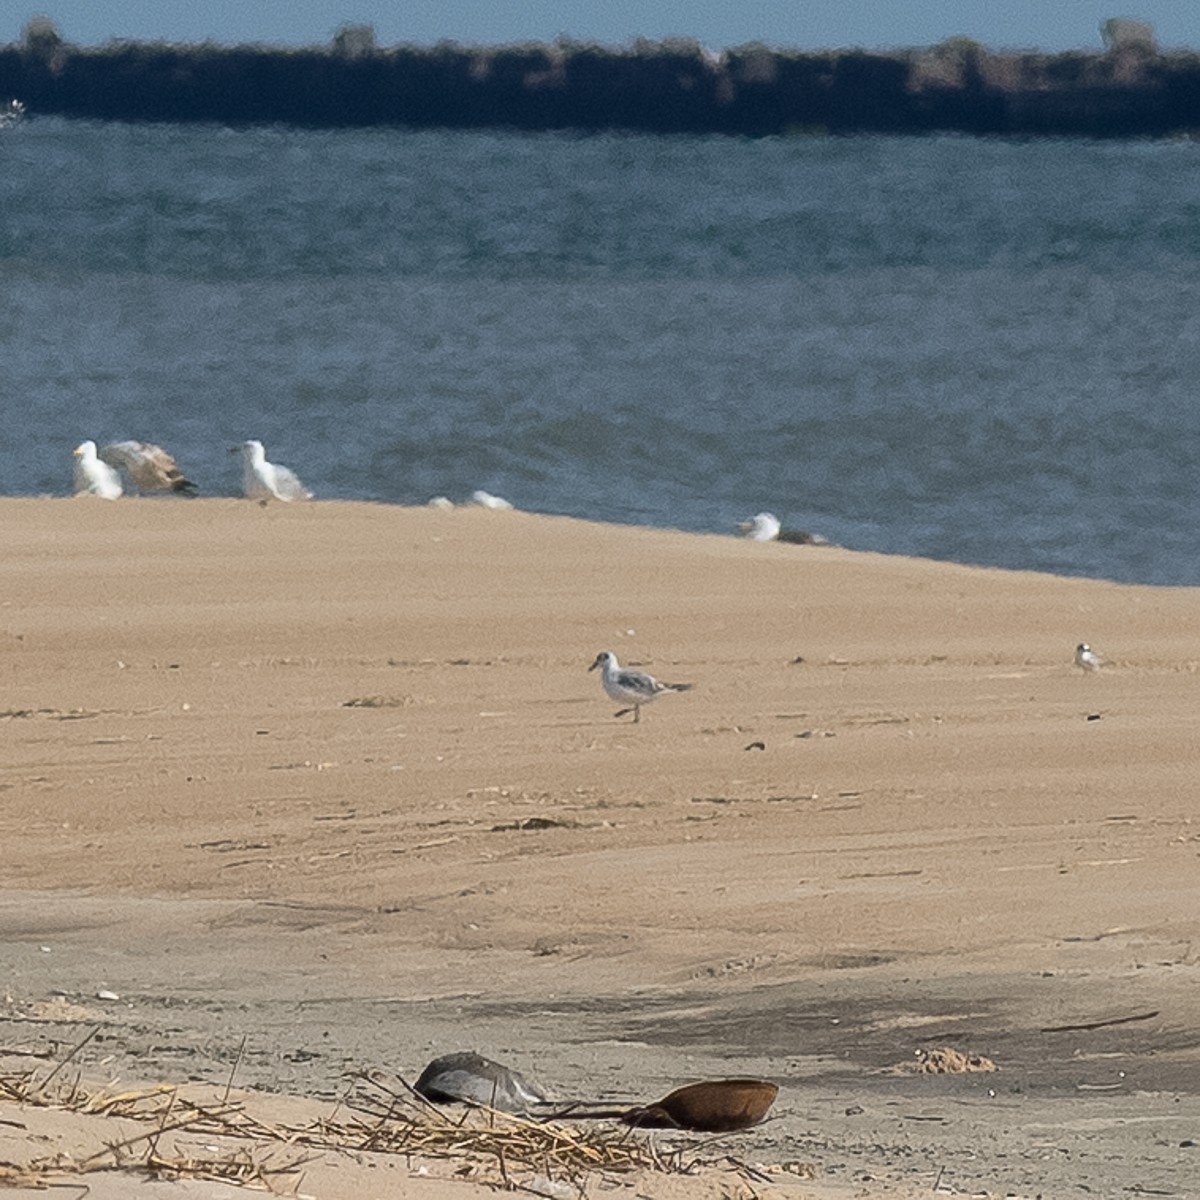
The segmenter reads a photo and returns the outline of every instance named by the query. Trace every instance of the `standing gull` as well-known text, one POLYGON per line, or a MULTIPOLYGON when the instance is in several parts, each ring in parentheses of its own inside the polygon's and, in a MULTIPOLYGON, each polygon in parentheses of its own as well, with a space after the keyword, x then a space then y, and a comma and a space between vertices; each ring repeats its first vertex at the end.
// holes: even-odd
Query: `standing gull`
POLYGON ((1095 653, 1087 643, 1080 643, 1076 648, 1074 659, 1075 665, 1088 672, 1099 670, 1104 665, 1104 661, 1095 653))
POLYGON ((128 440, 105 445, 100 451, 100 458, 114 468, 123 468, 140 492, 169 490, 193 496, 197 486, 183 474, 173 457, 158 445, 134 440, 128 440))
POLYGON ((98 457, 96 443, 91 440, 85 440, 72 451, 75 458, 73 473, 75 495, 94 495, 107 499, 117 499, 123 494, 123 488, 117 471, 98 457))
POLYGON ((266 461, 264 445, 258 440, 247 440, 239 447, 234 447, 230 453, 241 453, 243 462, 243 491, 247 498, 256 499, 264 503, 270 499, 285 501, 310 499, 313 495, 303 485, 295 473, 287 468, 266 461))
POLYGON ((627 705, 614 715, 620 717, 630 711, 634 711, 634 724, 640 721, 640 707, 652 701, 665 692, 679 692, 691 690, 692 684, 671 684, 660 682, 647 673, 622 668, 613 652, 605 651, 599 653, 589 669, 602 668, 602 683, 605 691, 612 700, 627 705))

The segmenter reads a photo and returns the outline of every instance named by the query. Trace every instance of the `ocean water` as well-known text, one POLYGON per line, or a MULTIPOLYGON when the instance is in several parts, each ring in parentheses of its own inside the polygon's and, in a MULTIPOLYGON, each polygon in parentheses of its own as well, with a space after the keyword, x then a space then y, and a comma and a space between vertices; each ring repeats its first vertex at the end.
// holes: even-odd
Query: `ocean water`
POLYGON ((321 496, 413 505, 486 487, 528 510, 718 533, 763 508, 851 548, 1162 584, 1200 584, 1200 147, 1191 143, 805 137, 765 139, 135 126, 32 118, 0 132, 0 494, 69 493, 74 444, 134 437, 165 444, 206 494, 235 494, 240 472, 227 447, 254 436, 321 496))

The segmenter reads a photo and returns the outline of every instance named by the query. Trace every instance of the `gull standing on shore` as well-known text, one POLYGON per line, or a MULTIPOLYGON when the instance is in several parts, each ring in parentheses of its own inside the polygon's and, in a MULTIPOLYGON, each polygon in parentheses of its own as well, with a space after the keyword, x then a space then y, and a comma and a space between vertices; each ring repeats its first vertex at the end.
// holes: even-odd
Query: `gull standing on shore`
POLYGON ((183 474, 173 457, 158 445, 134 440, 106 444, 99 452, 101 459, 114 468, 123 468, 140 492, 169 490, 187 495, 196 494, 196 485, 183 474))
POLYGON ((263 444, 257 440, 247 440, 239 447, 232 448, 230 453, 241 453, 243 462, 243 492, 247 498, 256 499, 264 503, 271 499, 286 501, 311 499, 312 495, 290 469, 267 461, 263 444))
POLYGON ((1075 665, 1088 672, 1099 670, 1104 665, 1104 661, 1095 653, 1087 643, 1080 643, 1076 648, 1074 659, 1075 665))
POLYGON ((605 691, 612 700, 627 705, 614 715, 619 717, 631 711, 634 713, 634 724, 640 721, 640 706, 651 702, 664 692, 683 692, 691 689, 692 683, 672 684, 661 682, 644 672, 622 668, 613 652, 601 651, 588 670, 602 668, 602 683, 605 691))
POLYGON ((111 500, 119 498, 123 493, 123 488, 117 471, 98 457, 96 443, 91 440, 85 440, 72 451, 75 458, 73 477, 75 495, 94 495, 111 500))

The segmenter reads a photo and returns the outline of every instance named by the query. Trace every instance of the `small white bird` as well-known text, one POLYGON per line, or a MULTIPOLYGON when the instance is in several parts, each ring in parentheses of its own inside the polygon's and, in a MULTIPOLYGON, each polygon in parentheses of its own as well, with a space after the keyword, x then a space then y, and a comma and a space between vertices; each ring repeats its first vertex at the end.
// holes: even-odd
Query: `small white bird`
POLYGON ((74 495, 93 495, 112 500, 120 497, 124 493, 118 472, 98 457, 96 443, 91 440, 85 440, 72 451, 75 458, 73 473, 74 495))
POLYGON ((105 445, 99 452, 100 458, 114 468, 123 468, 140 492, 170 490, 192 496, 196 490, 196 485, 183 475, 174 458, 158 445, 132 440, 105 445))
POLYGON ((263 444, 256 440, 247 440, 239 447, 232 448, 230 453, 241 453, 243 462, 243 491, 246 498, 256 499, 264 503, 271 499, 286 501, 311 499, 312 495, 289 468, 267 462, 263 444))
POLYGON ((473 492, 471 497, 472 503, 485 508, 495 510, 510 510, 514 507, 512 503, 505 499, 480 489, 473 492))
POLYGON ((1088 672, 1099 670, 1106 663, 1091 648, 1087 643, 1080 643, 1076 648, 1074 658, 1075 665, 1088 672))
POLYGON ((605 651, 599 653, 589 669, 602 668, 602 683, 605 691, 612 700, 627 705, 614 715, 619 717, 633 710, 635 723, 639 722, 641 705, 649 703, 665 692, 683 692, 691 689, 691 683, 673 684, 660 682, 647 673, 622 668, 613 652, 605 651))

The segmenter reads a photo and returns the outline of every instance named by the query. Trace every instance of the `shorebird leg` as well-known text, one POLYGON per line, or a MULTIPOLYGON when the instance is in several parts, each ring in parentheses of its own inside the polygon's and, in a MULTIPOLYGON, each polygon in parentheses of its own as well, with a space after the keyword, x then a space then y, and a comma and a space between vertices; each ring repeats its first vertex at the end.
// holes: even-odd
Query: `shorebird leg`
POLYGON ((634 710, 628 707, 617 711, 614 715, 615 718, 619 718, 634 710))

